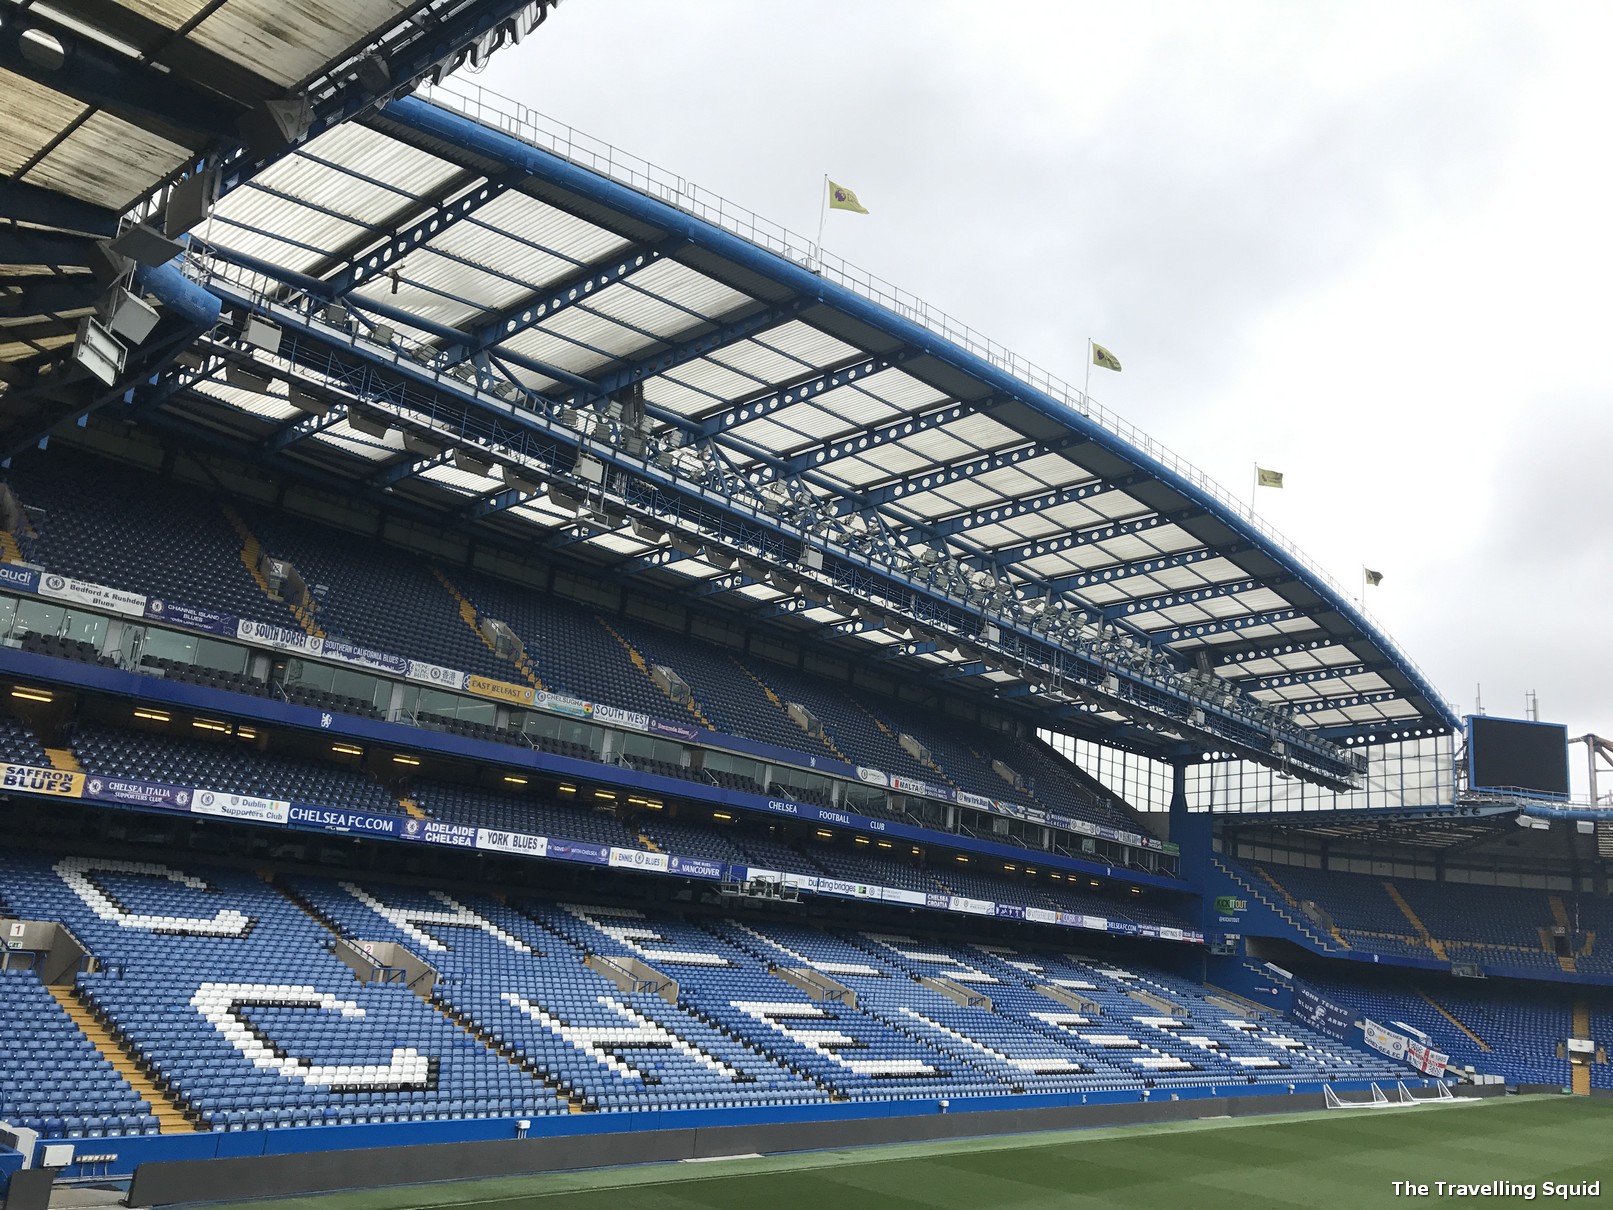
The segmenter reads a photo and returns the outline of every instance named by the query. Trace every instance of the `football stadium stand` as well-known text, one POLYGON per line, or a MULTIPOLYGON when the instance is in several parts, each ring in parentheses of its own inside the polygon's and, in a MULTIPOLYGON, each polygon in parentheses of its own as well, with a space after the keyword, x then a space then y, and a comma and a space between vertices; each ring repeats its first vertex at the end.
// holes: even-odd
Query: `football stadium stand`
MULTIPOLYGON (((0 1130, 76 1145, 69 1176, 123 1177, 148 1160, 738 1125, 781 1129, 1009 1108, 1075 1114, 1241 1097, 1308 1108, 1328 1091, 1497 1081, 1583 1093, 1613 1087, 1613 934, 1606 803, 1527 800, 1467 785, 1454 709, 1345 591, 1222 487, 1079 392, 908 295, 659 169, 445 77, 536 28, 545 0, 408 0, 379 26, 354 0, 328 0, 330 25, 266 41, 261 63, 165 29, 163 61, 133 60, 108 79, 174 102, 137 126, 163 137, 110 157, 94 97, 14 55, 0 75, 0 109, 27 109, 45 152, 0 128, 0 150, 28 169, 0 183, 0 216, 16 261, 3 312, 53 335, 0 345, 0 1019, 0 1130), (107 174, 40 168, 61 147, 107 174)), ((273 22, 258 0, 241 0, 248 33, 273 22)), ((24 4, 34 38, 56 19, 24 4)))

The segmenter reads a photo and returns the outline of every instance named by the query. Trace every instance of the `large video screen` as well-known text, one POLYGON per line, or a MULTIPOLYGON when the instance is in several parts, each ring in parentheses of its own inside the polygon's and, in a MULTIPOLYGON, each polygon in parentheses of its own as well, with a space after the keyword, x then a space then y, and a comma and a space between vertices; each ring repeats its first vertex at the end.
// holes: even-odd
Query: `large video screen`
POLYGON ((1468 717, 1469 788, 1473 790, 1515 790, 1538 796, 1565 798, 1569 796, 1568 739, 1565 725, 1475 716, 1468 717))

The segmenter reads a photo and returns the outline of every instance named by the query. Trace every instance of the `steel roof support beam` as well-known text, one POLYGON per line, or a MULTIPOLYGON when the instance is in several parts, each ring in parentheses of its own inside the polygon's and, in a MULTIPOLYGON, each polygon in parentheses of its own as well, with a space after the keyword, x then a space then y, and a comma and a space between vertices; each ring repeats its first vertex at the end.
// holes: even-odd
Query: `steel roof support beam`
POLYGON ((787 476, 825 467, 841 457, 868 452, 884 445, 939 428, 982 410, 996 399, 989 398, 979 401, 946 403, 931 411, 894 420, 873 428, 812 445, 792 452, 784 460, 781 472, 787 476))
MULTIPOLYGON (((918 494, 972 479, 1046 455, 1064 452, 1086 443, 1086 438, 1072 437, 1049 444, 1031 442, 988 453, 972 459, 883 483, 877 486, 858 489, 858 499, 868 505, 880 506, 900 500, 907 496, 918 494)), ((842 501, 835 510, 841 515, 856 510, 856 505, 842 501)))
POLYGON ((0 278, 0 288, 15 287, 0 294, 0 317, 19 318, 93 307, 106 288, 92 277, 74 275, 70 277, 37 276, 0 278))
POLYGON ((0 213, 13 221, 65 229, 109 238, 117 233, 118 215, 111 210, 52 190, 6 177, 0 177, 0 213))
POLYGON ((609 399, 625 387, 664 373, 797 317, 808 305, 807 300, 795 300, 748 310, 742 315, 720 317, 702 331, 685 339, 666 342, 656 352, 631 360, 621 360, 594 372, 592 390, 574 392, 565 399, 571 406, 581 408, 609 399))
POLYGON ((272 435, 262 443, 262 448, 269 453, 277 453, 285 450, 299 441, 325 431, 344 421, 347 416, 347 408, 343 405, 335 405, 324 415, 309 416, 288 425, 272 435))
MULTIPOLYGON (((1315 701, 1286 706, 1292 713, 1302 715, 1349 708, 1363 705, 1378 704, 1399 699, 1402 695, 1396 690, 1386 690, 1359 694, 1341 698, 1325 698, 1315 701)), ((1374 724, 1379 729, 1393 724, 1385 721, 1374 724)))
POLYGON ((573 307, 585 303, 606 289, 663 260, 688 243, 683 238, 670 238, 650 245, 630 246, 591 265, 581 267, 570 276, 533 292, 528 298, 478 323, 468 330, 468 341, 448 348, 445 352, 449 364, 470 359, 482 351, 495 350, 497 346, 573 307))
POLYGON ((1314 607, 1305 609, 1291 607, 1264 613, 1168 627, 1150 633, 1163 642, 1175 642, 1285 623, 1296 620, 1309 620, 1316 611, 1314 607))
POLYGON ((698 419, 694 431, 701 437, 715 436, 737 425, 766 417, 777 411, 841 387, 848 387, 901 363, 915 355, 911 350, 899 350, 893 354, 858 357, 784 385, 767 389, 738 401, 723 409, 698 419))
POLYGON ((1220 645, 1209 649, 1217 665, 1226 669, 1238 665, 1330 648, 1339 645, 1340 639, 1324 632, 1312 631, 1294 635, 1262 639, 1243 644, 1220 645))
MULTIPOLYGON (((1147 515, 1126 520, 1106 522, 1047 537, 1019 546, 1004 548, 999 553, 1013 562, 1021 562, 1040 557, 1173 525, 1202 514, 1202 510, 1190 509, 1172 513, 1147 515)), ((1060 577, 1047 582, 1062 592, 1073 586, 1068 581, 1073 577, 1060 577)))
POLYGON ((383 489, 435 467, 447 464, 452 460, 454 451, 450 449, 431 457, 419 459, 407 454, 402 458, 384 467, 364 481, 367 487, 383 489))
POLYGON ((960 514, 932 523, 929 529, 942 536, 969 532, 974 529, 1007 522, 1025 516, 1079 502, 1113 491, 1121 491, 1147 480, 1147 476, 1137 473, 1118 477, 1113 481, 1098 479, 1062 488, 1035 496, 1008 501, 960 514))
POLYGON ((218 95, 200 88, 181 77, 101 47, 99 43, 43 16, 38 9, 24 10, 12 5, 0 30, 0 67, 87 104, 107 111, 180 145, 193 148, 238 139, 235 123, 244 108, 218 95), (65 61, 54 69, 41 66, 23 50, 22 34, 31 29, 55 40, 65 51, 65 61))
POLYGON ((1380 672, 1393 667, 1387 661, 1376 661, 1371 663, 1353 663, 1292 673, 1276 674, 1258 677, 1222 677, 1245 693, 1253 693, 1346 678, 1380 672))
POLYGON ((514 184, 513 177, 487 179, 449 202, 427 202, 415 213, 395 222, 392 231, 377 242, 373 236, 364 237, 365 250, 351 254, 333 275, 328 268, 311 275, 326 280, 329 298, 339 298, 379 276, 384 278, 389 268, 402 266, 405 257, 503 195, 514 184))
MULTIPOLYGON (((447 439, 474 426, 477 439, 515 452, 518 458, 536 436, 556 447, 577 446, 606 464, 608 490, 615 491, 622 472, 632 472, 636 486, 630 508, 656 515, 709 513, 728 531, 723 541, 747 547, 766 546, 763 561, 777 561, 800 549, 798 532, 768 515, 747 498, 688 483, 654 465, 587 440, 544 413, 498 399, 386 350, 325 327, 293 308, 260 298, 219 278, 213 288, 237 311, 262 313, 283 327, 280 355, 315 376, 325 378, 364 403, 428 415, 434 425, 448 426, 447 439)), ((990 613, 963 605, 896 569, 884 567, 855 552, 835 548, 832 578, 846 594, 894 602, 887 607, 909 613, 922 603, 954 631, 965 630, 990 613)), ((996 618, 1009 659, 1022 659, 1027 651, 1039 662, 1057 662, 1068 678, 1088 684, 1087 693, 1102 693, 1090 681, 1107 667, 1090 654, 1045 652, 1021 624, 1005 616, 996 618)), ((1114 668, 1126 686, 1127 709, 1168 715, 1186 698, 1144 669, 1114 668)), ((1257 760, 1268 758, 1241 736, 1252 727, 1242 714, 1209 704, 1205 707, 1215 718, 1214 741, 1257 760)), ((1320 777, 1338 780, 1353 766, 1353 759, 1320 746, 1313 754, 1307 737, 1287 732, 1298 753, 1293 759, 1315 761, 1320 777)))
POLYGON ((1270 579, 1247 578, 1172 592, 1151 597, 1118 602, 1102 610, 1103 616, 1110 620, 1127 618, 1177 607, 1272 588, 1291 582, 1291 576, 1281 576, 1270 579))
POLYGON ((95 240, 73 235, 67 235, 12 226, 0 227, 0 263, 16 265, 87 266, 93 267, 107 262, 107 258, 95 240))
POLYGON ((1074 591, 1095 586, 1118 583, 1124 580, 1229 557, 1252 549, 1252 544, 1245 542, 1234 542, 1221 547, 1193 549, 1172 554, 1163 554, 1130 561, 1111 564, 1087 571, 1052 578, 1046 582, 1055 592, 1074 591))

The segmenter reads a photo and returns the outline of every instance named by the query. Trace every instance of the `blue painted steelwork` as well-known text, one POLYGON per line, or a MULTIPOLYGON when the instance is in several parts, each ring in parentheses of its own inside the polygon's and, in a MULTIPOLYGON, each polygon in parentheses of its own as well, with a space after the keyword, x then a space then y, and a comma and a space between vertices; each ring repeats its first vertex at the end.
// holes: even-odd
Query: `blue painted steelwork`
POLYGON ((1056 591, 1078 590, 1092 586, 1113 584, 1128 579, 1228 557, 1249 550, 1250 544, 1239 542, 1223 546, 1198 548, 1167 555, 1153 555, 1131 561, 1120 562, 1077 573, 1052 578, 1045 582, 1056 591))
POLYGON ((1104 618, 1114 619, 1161 611, 1185 605, 1268 589, 1290 581, 1291 577, 1284 576, 1272 578, 1248 578, 1201 586, 1169 593, 1119 602, 1102 610, 1104 618))
MULTIPOLYGON (((947 403, 920 415, 907 417, 795 451, 783 460, 778 472, 785 476, 801 474, 813 469, 823 467, 844 456, 865 453, 891 443, 945 426, 987 408, 994 400, 988 398, 979 401, 947 403)), ((858 493, 858 500, 866 500, 858 493)))
POLYGON ((855 358, 817 373, 740 400, 728 407, 700 418, 694 429, 701 436, 713 436, 735 426, 771 415, 775 412, 799 402, 842 387, 852 386, 882 371, 901 364, 913 355, 910 350, 900 350, 893 354, 855 358))
MULTIPOLYGON (((407 98, 389 106, 388 115, 414 130, 504 163, 518 166, 597 203, 671 233, 682 234, 697 246, 706 248, 747 269, 761 273, 804 298, 824 302, 907 346, 914 346, 1057 422, 1080 441, 1090 442, 1138 466, 1238 534, 1263 549, 1261 536, 1244 518, 1228 511, 1213 495, 1087 417, 913 323, 815 274, 653 199, 532 148, 507 135, 407 98)), ((1316 591, 1330 611, 1341 614, 1399 662, 1397 650, 1347 601, 1326 584, 1313 581, 1305 569, 1282 549, 1267 552, 1283 571, 1316 591)), ((1448 709, 1409 665, 1401 669, 1436 709, 1448 709)), ((916 489, 914 484, 886 485, 887 501, 916 489)), ((655 373, 654 365, 637 367, 638 372, 655 373)), ((878 488, 866 495, 878 502, 878 488)))
MULTIPOLYGON (((1357 706, 1376 704, 1395 700, 1401 695, 1395 690, 1384 690, 1375 692, 1361 693, 1335 698, 1327 698, 1290 705, 1288 709, 1297 714, 1319 713, 1334 710, 1342 710, 1357 706)), ((1378 721, 1372 725, 1375 730, 1382 730, 1395 725, 1392 721, 1378 721)))
POLYGON ((468 340, 445 351, 445 359, 452 364, 489 350, 572 307, 583 304, 610 286, 627 280, 640 271, 670 256, 686 244, 683 239, 674 238, 643 246, 626 248, 596 264, 582 268, 570 277, 536 292, 532 297, 482 321, 468 331, 468 340))
POLYGON ((1371 663, 1356 663, 1340 665, 1300 672, 1251 677, 1223 676, 1226 680, 1236 683, 1241 690, 1251 693, 1303 685, 1382 672, 1392 667, 1386 661, 1375 661, 1371 663))
POLYGON ((1147 481, 1147 475, 1136 473, 1109 480, 1099 479, 962 513, 936 521, 928 527, 937 535, 949 536, 1039 513, 1116 491, 1123 491, 1147 481))

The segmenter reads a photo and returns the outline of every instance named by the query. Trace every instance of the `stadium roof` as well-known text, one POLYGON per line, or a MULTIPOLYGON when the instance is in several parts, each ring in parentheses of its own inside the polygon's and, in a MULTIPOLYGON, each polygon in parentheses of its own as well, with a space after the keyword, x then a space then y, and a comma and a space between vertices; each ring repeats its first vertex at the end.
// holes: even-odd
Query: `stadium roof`
MULTIPOLYGON (((202 205, 220 173, 258 171, 299 140, 330 128, 429 73, 438 77, 523 35, 542 19, 551 0, 0 0, 0 255, 0 436, 7 448, 40 436, 102 395, 116 396, 192 335, 165 323, 136 349, 114 381, 98 381, 71 357, 84 318, 109 319, 134 262, 149 266, 161 240, 107 242, 128 233, 131 218, 160 222, 169 183, 188 177, 193 187, 180 209, 202 205)), ((136 287, 162 295, 141 277, 136 287)))
POLYGON ((1359 776, 1362 760, 1348 745, 1448 732, 1457 719, 1407 657, 1327 578, 1211 480, 1085 397, 926 305, 744 210, 511 102, 432 89, 331 129, 258 170, 223 181, 217 206, 194 230, 189 270, 229 311, 184 359, 132 396, 134 418, 476 533, 607 568, 810 639, 819 634, 871 661, 1041 713, 1046 724, 1163 757, 1210 751, 1256 759, 1335 786, 1359 776))

